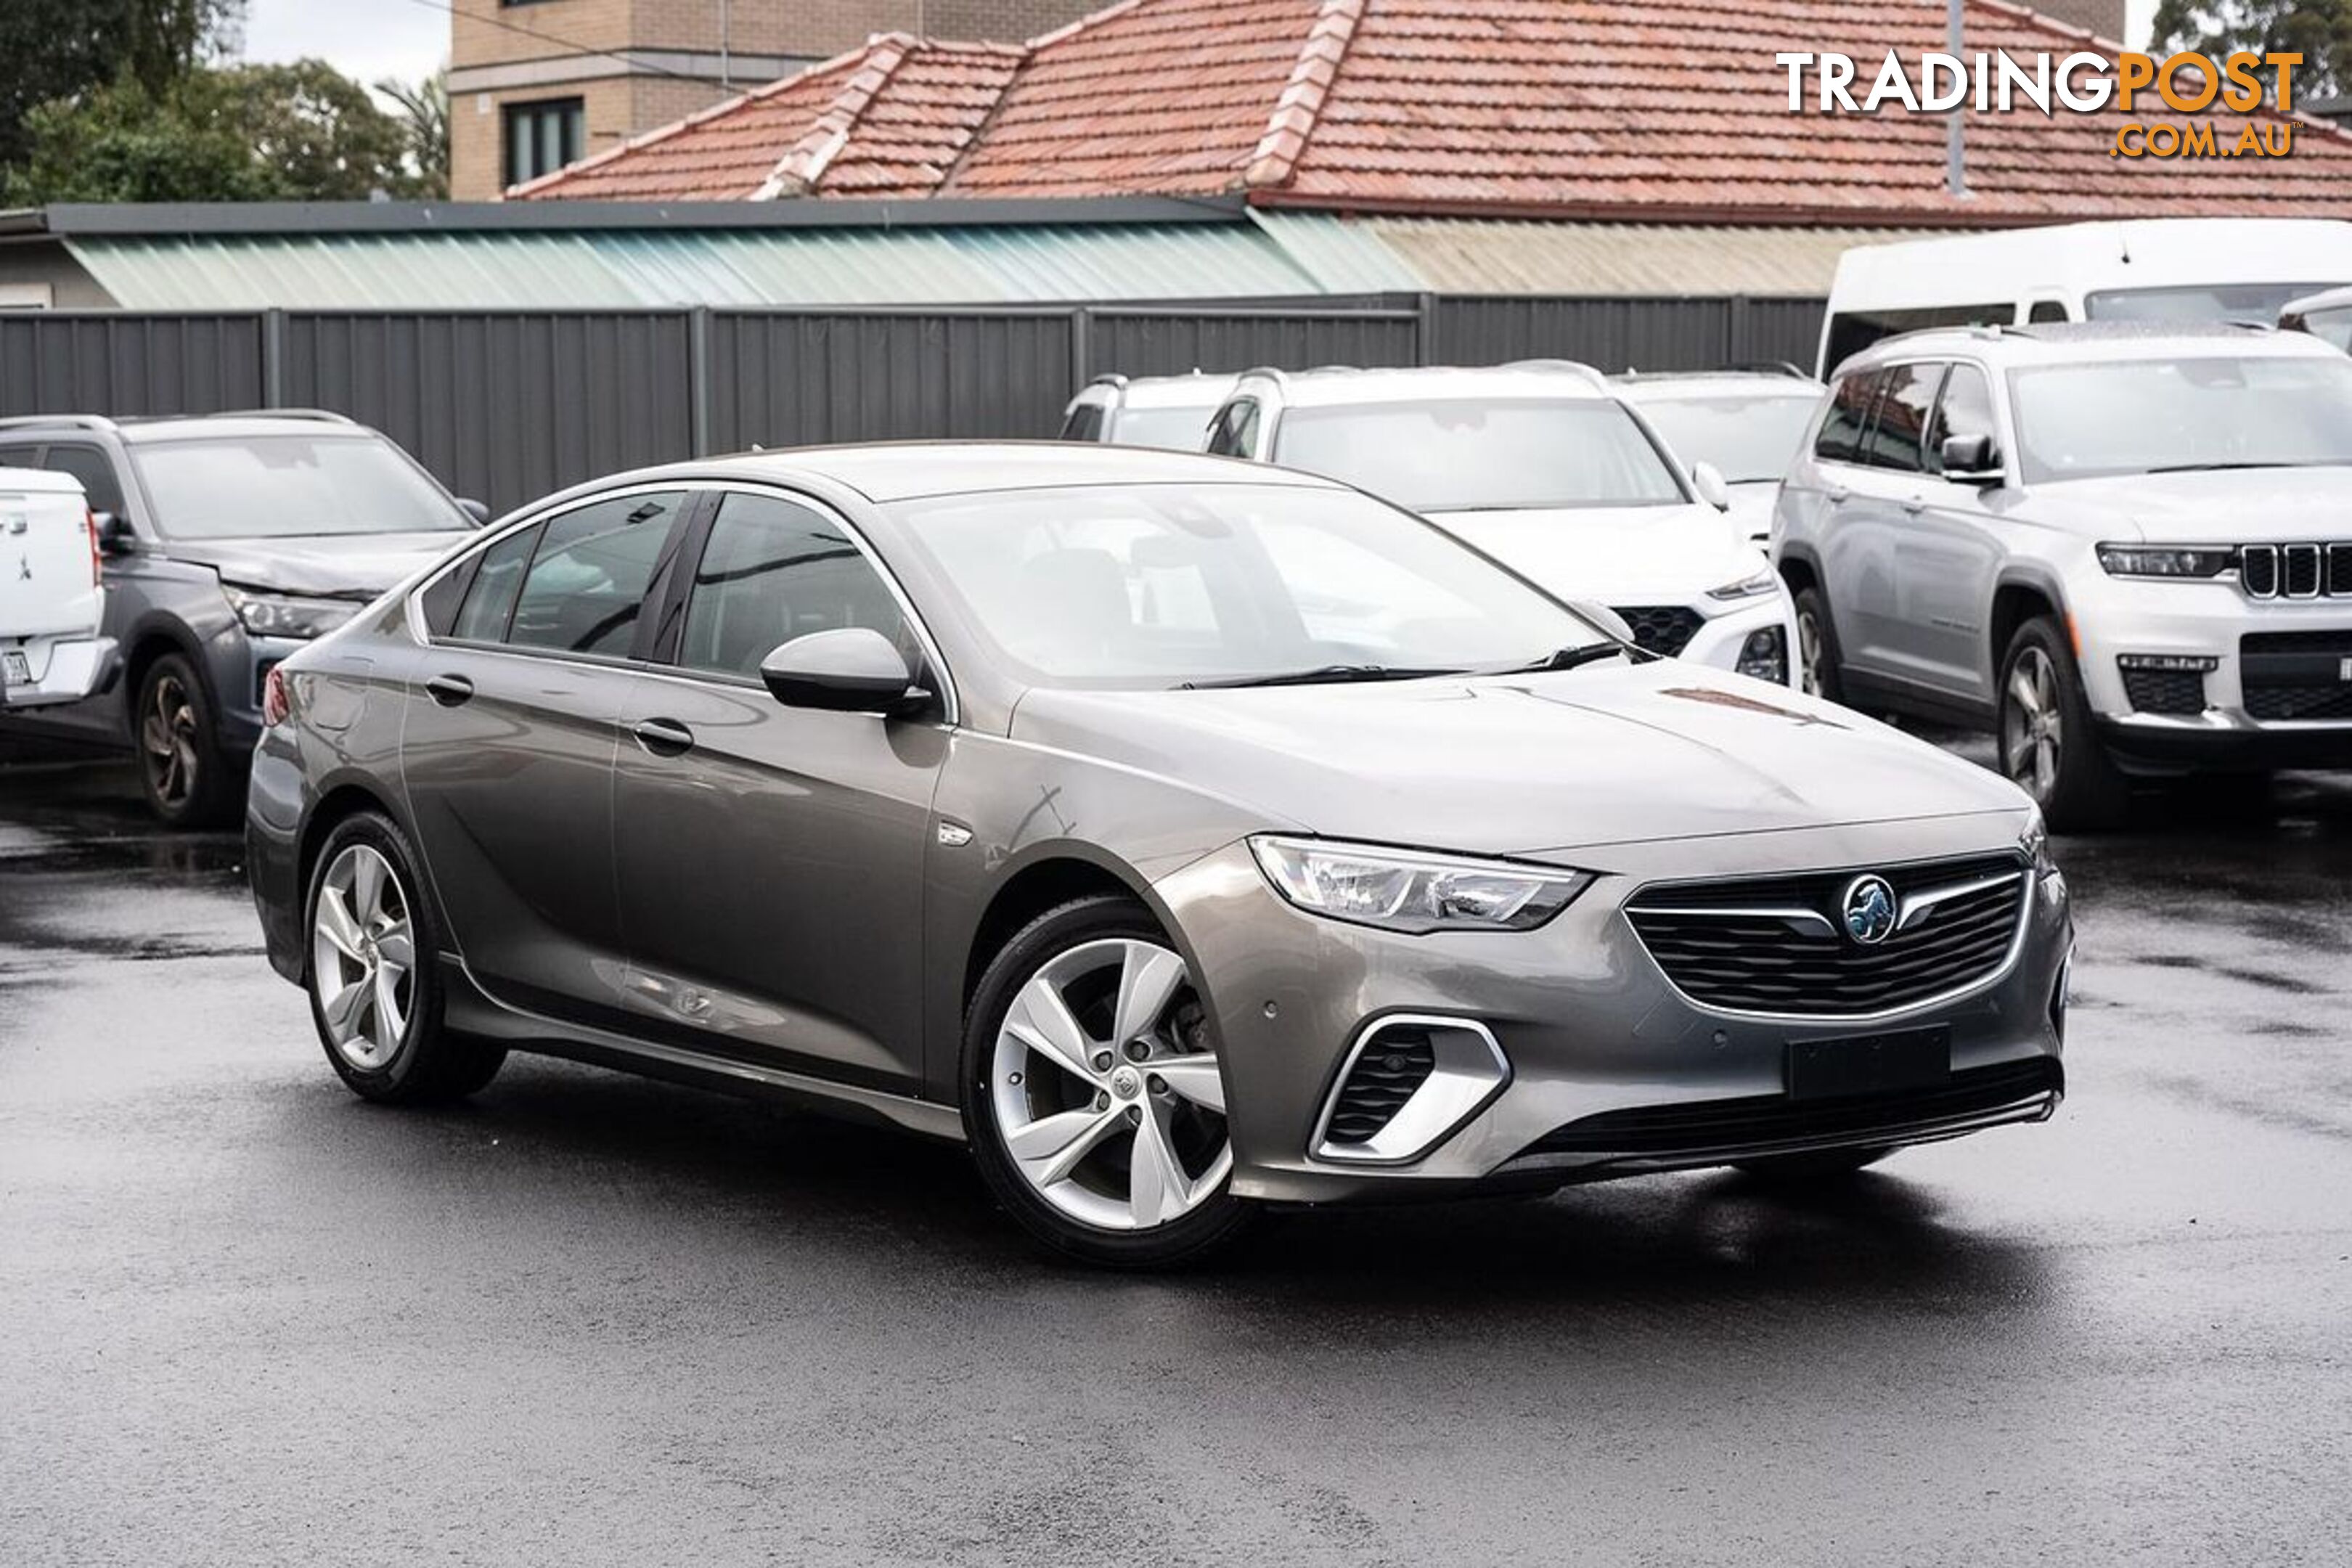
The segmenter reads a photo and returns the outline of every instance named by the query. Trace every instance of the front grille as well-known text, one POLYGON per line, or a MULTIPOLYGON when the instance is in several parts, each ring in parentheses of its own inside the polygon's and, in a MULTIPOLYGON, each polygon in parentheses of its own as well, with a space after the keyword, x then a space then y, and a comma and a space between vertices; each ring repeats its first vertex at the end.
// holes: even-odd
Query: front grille
POLYGON ((2352 542, 2248 545, 2239 551, 2240 584, 2246 595, 2256 599, 2352 596, 2352 542))
POLYGON ((2347 660, 2352 660, 2352 626, 2345 629, 2252 634, 2242 637, 2240 647, 2242 686, 2246 714, 2258 721, 2328 722, 2352 720, 2352 683, 2343 678, 2347 660))
POLYGON ((1947 1082, 1929 1089, 1840 1100, 1794 1101, 1779 1095, 1616 1110, 1589 1117, 1557 1129, 1523 1151, 1523 1155, 1574 1154, 1694 1158, 1790 1143, 1867 1143, 1878 1136, 1898 1142, 1906 1132, 1996 1111, 2063 1091, 2063 1068, 2052 1057, 1955 1072, 1947 1082))
POLYGON ((2128 669, 2122 673, 2130 706, 2136 711, 2153 714, 2194 715, 2202 712, 2206 705, 2203 674, 2196 671, 2128 669))
POLYGON ((1425 1029, 1400 1026, 1381 1029, 1360 1051, 1336 1097, 1323 1140, 1333 1145, 1362 1145, 1379 1134, 1435 1069, 1434 1046, 1425 1029))
POLYGON ((1685 606, 1615 606, 1616 613, 1631 626, 1635 642, 1643 650, 1665 657, 1675 657, 1683 650, 1704 624, 1704 616, 1685 606))
POLYGON ((2018 858, 2006 855, 1900 867, 1881 873, 1894 889, 1901 920, 1897 930, 1876 946, 1855 943, 1843 931, 1842 900, 1859 871, 1645 888, 1629 905, 1626 916, 1661 971, 1683 994, 1702 1005, 1735 1012, 1825 1017, 1868 1016, 1921 1003, 1991 977, 2005 963, 2023 914, 2026 877, 2018 858), (1937 895, 1922 915, 1913 911, 1937 895))

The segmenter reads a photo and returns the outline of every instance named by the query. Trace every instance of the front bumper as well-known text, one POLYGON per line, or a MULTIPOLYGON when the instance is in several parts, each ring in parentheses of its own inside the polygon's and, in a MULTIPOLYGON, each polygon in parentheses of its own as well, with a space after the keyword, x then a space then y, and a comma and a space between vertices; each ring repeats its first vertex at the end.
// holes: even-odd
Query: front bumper
POLYGON ((1738 671, 1750 638, 1759 633, 1777 629, 1784 682, 1796 685, 1794 605, 1784 588, 1776 587, 1772 593, 1733 602, 1704 601, 1693 607, 1706 618, 1677 657, 1727 670, 1738 671))
MULTIPOLYGON (((2100 574, 2077 595, 2073 620, 2085 692, 2107 749, 2122 766, 2141 773, 2178 773, 2200 769, 2352 768, 2352 721, 2296 721, 2261 718, 2249 710, 2248 689, 2262 674, 2250 667, 2244 639, 2277 634, 2336 634, 2352 647, 2352 604, 2341 599, 2250 601, 2232 582, 2171 583, 2111 579, 2100 574), (2211 660, 2213 668, 2201 675, 2200 711, 2151 712, 2137 710, 2119 660, 2136 655, 2211 660)), ((2314 683, 2338 683, 2352 696, 2352 681, 2334 660, 2323 660, 2314 683)))
POLYGON ((1200 860, 1157 884, 1221 1027, 1237 1195, 1315 1204, 1559 1184, 1804 1149, 1916 1142, 2050 1114, 2059 1093, 2060 1027, 2053 1003, 2072 935, 2065 885, 2053 872, 2033 888, 2015 955, 1999 973, 1956 999, 1870 1020, 1766 1018, 1701 1007, 1670 986, 1621 910, 1633 889, 1662 879, 1891 865, 2009 847, 2022 817, 2000 815, 1612 847, 1586 857, 1601 878, 1551 923, 1534 931, 1402 937, 1296 911, 1267 887, 1244 845, 1200 860), (1554 1136, 1611 1114, 1674 1108, 1766 1110, 1787 1103, 1784 1076, 1789 1044, 1927 1026, 1949 1026, 1955 1084, 1988 1068, 2038 1068, 2046 1079, 1995 1104, 1978 1098, 1891 1127, 1883 1119, 1864 1132, 1749 1119, 1734 1142, 1626 1138, 1619 1148, 1554 1136), (1315 1143, 1344 1060, 1367 1024, 1393 1015, 1462 1020, 1489 1033, 1508 1064, 1506 1081, 1417 1159, 1377 1166, 1318 1157, 1315 1143))

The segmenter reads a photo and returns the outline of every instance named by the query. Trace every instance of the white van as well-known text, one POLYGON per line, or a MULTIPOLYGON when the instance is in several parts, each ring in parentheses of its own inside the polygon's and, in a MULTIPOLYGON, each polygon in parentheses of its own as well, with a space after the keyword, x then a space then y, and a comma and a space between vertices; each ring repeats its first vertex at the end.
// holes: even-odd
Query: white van
POLYGON ((2089 223, 1994 232, 1851 248, 1839 260, 1821 342, 1818 372, 1823 379, 1849 356, 1890 335, 1928 328, 2111 320, 2175 322, 2272 321, 2289 300, 2352 280, 2352 222, 2314 219, 2153 219, 2089 223))
POLYGON ((0 467, 0 705, 10 710, 79 700, 97 690, 110 672, 113 644, 100 635, 104 603, 95 525, 79 482, 67 474, 0 467))

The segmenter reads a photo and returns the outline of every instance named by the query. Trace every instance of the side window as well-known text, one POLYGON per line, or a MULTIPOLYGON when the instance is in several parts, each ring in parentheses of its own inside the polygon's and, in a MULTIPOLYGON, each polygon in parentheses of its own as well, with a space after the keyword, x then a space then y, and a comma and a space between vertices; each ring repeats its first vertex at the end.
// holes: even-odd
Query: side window
POLYGON ((683 491, 619 497, 582 506, 550 520, 522 584, 507 639, 511 645, 612 657, 625 656, 631 645, 639 610, 658 565, 665 542, 687 497, 683 491))
MULTIPOLYGON (((1951 437, 1986 436, 1999 440, 1989 385, 1983 373, 1973 365, 1958 363, 1952 365, 1928 430, 1928 452, 1939 456, 1943 441, 1951 437)), ((1938 459, 1936 471, 1941 471, 1938 459)))
POLYGON ((30 446, 16 447, 0 447, 0 467, 9 468, 37 468, 38 447, 30 446))
POLYGON ((2027 319, 2029 323, 2067 322, 2070 319, 2066 307, 2063 301, 2045 300, 2032 302, 2027 319))
POLYGON ((779 497, 736 491, 726 496, 712 525, 688 600, 678 662, 691 669, 755 677, 762 661, 777 646, 813 633, 861 626, 882 633, 911 654, 913 637, 887 584, 840 527, 819 512, 779 497))
POLYGON ((1862 461, 1861 445, 1884 373, 1860 373, 1842 378, 1833 392, 1829 409, 1815 443, 1814 455, 1823 460, 1854 463, 1862 461))
MULTIPOLYGON (((482 555, 448 635, 460 639, 485 642, 504 641, 524 574, 544 526, 526 528, 491 545, 482 555)), ((446 584, 460 580, 461 574, 453 573, 441 581, 446 584)), ((438 626, 428 605, 427 620, 437 631, 438 626)))
POLYGON ((1082 403, 1071 410, 1060 435, 1060 439, 1073 441, 1094 442, 1101 440, 1104 425, 1104 411, 1100 404, 1082 403))
POLYGON ((91 510, 122 516, 125 510, 122 492, 111 463, 104 452, 95 447, 53 444, 48 447, 43 468, 70 475, 82 484, 91 510))
POLYGON ((1940 363, 1906 364, 1890 369, 1864 449, 1866 461, 1873 467, 1917 473, 1932 468, 1923 455, 1923 437, 1945 369, 1940 363))
POLYGON ((1259 405, 1255 399, 1242 399, 1230 404, 1222 411, 1210 433, 1205 450, 1213 455, 1249 456, 1249 446, 1257 427, 1259 405))

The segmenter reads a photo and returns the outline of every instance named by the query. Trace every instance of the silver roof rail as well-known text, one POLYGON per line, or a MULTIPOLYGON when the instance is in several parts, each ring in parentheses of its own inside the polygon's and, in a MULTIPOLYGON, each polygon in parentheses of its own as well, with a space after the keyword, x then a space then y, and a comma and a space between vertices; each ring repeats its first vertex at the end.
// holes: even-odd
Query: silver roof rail
POLYGON ((286 407, 225 410, 216 411, 202 416, 211 418, 278 418, 354 426, 358 423, 347 416, 331 410, 305 407, 286 407))
POLYGON ((0 429, 23 429, 42 427, 110 431, 119 428, 116 421, 107 416, 91 415, 63 414, 58 415, 24 416, 0 418, 0 429))
POLYGON ((1559 358, 1532 358, 1507 363, 1498 368, 1508 370, 1547 370, 1579 375, 1596 389, 1605 392, 1613 392, 1613 387, 1608 376, 1594 366, 1582 362, 1559 358))

